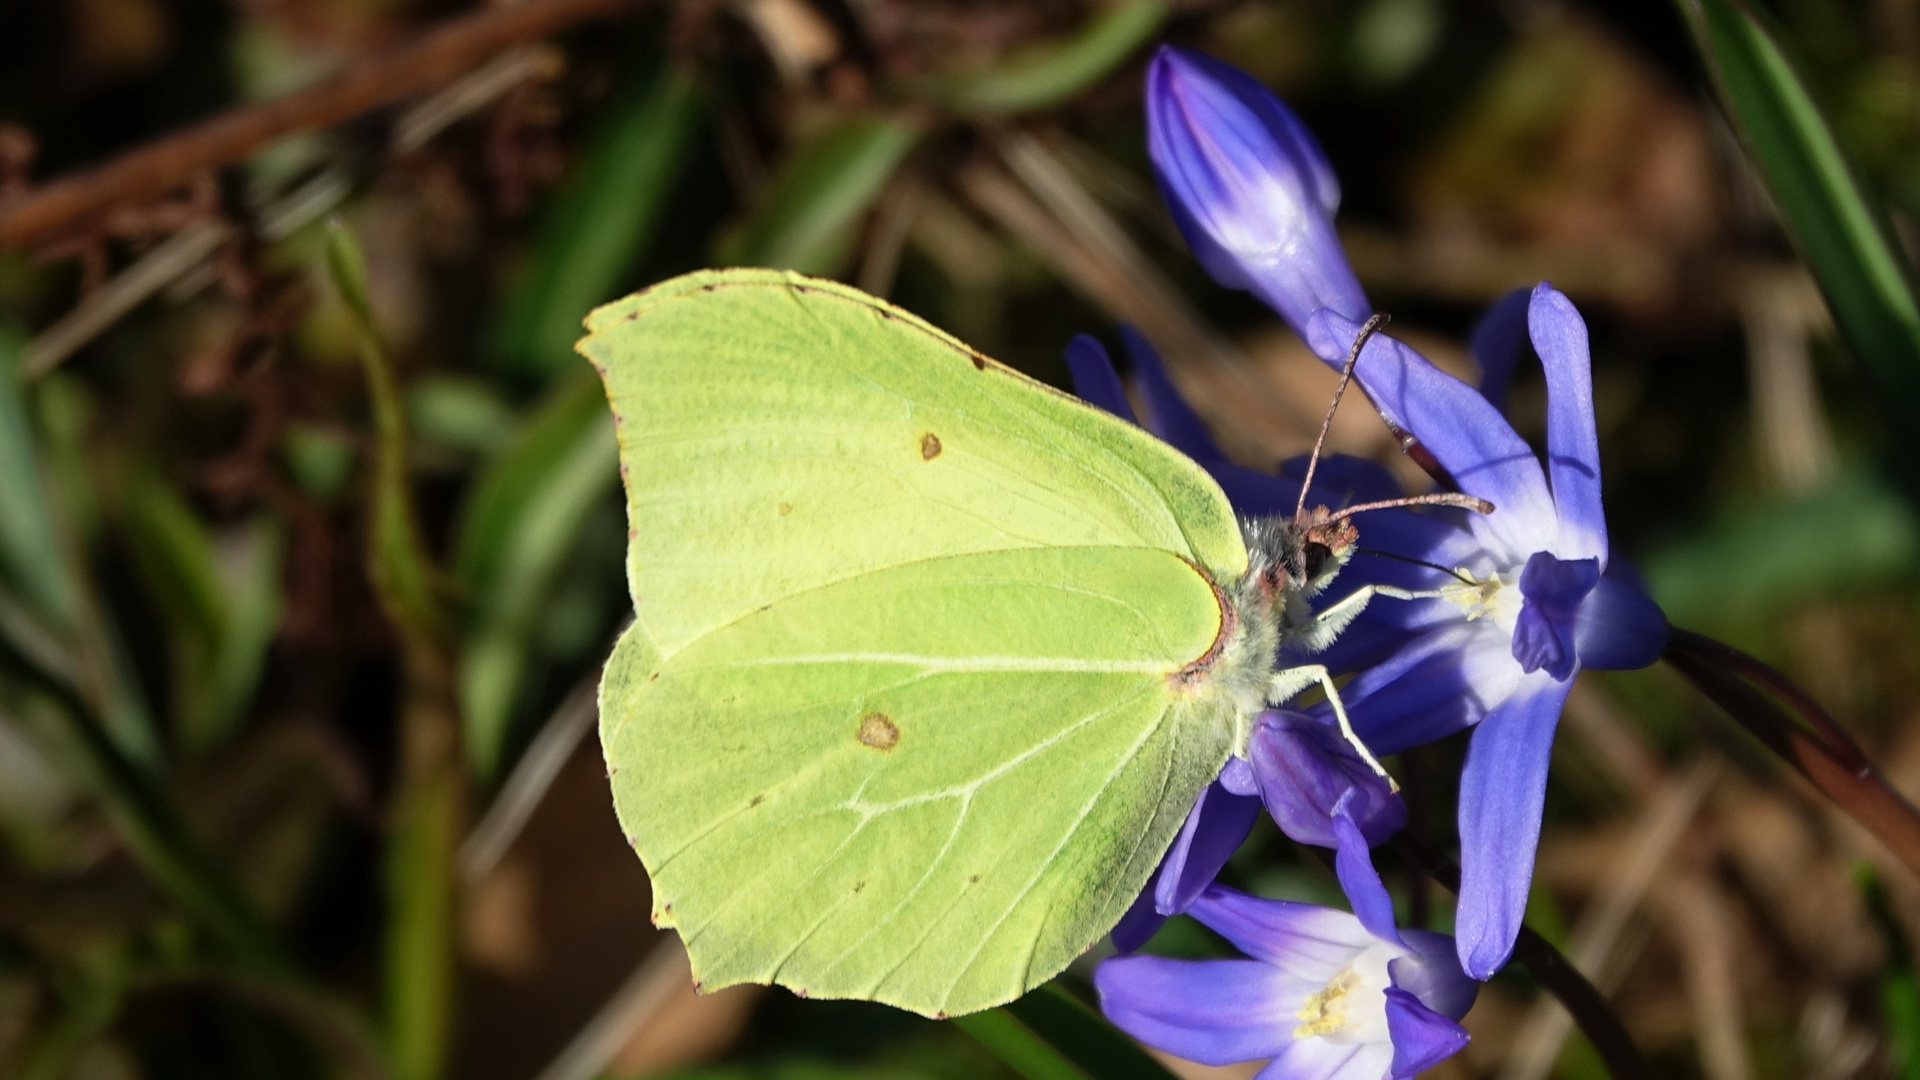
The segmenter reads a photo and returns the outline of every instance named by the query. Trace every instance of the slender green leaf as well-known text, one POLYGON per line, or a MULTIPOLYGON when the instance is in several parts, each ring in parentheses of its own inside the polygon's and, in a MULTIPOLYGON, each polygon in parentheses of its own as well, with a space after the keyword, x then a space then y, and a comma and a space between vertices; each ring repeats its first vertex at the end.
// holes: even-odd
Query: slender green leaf
POLYGON ((407 436, 405 412, 399 387, 384 348, 367 289, 364 259, 349 230, 336 220, 328 229, 327 261, 332 280, 354 317, 377 438, 369 496, 368 571, 383 609, 399 630, 418 646, 445 638, 445 622, 434 591, 435 574, 419 532, 407 477, 407 436))
POLYGON ((445 764, 410 779, 395 808, 395 825, 385 851, 389 919, 384 943, 390 1063, 395 1080, 433 1080, 443 1072, 451 1027, 455 904, 453 867, 460 838, 459 807, 462 801, 461 785, 453 769, 445 764))
POLYGON ((961 112, 996 114, 1024 112, 1059 105, 1117 68, 1158 32, 1172 10, 1164 0, 1124 0, 1104 10, 1071 36, 1031 47, 984 68, 925 78, 909 87, 910 91, 961 112))
POLYGON ((434 375, 418 379, 407 390, 407 409, 410 428, 421 444, 436 445, 476 456, 486 456, 495 451, 509 434, 515 419, 512 407, 484 380, 462 376, 434 375))
POLYGON ((1061 1052, 1043 1040, 1004 1007, 956 1018, 953 1022, 1026 1080, 1098 1080, 1082 1070, 1061 1052))
MULTIPOLYGON (((1743 0, 1680 0, 1699 48, 1790 233, 1821 286, 1843 337, 1877 386, 1899 432, 1920 431, 1920 304, 1916 304, 1909 271, 1820 109, 1776 40, 1743 0)), ((1908 469, 1916 468, 1909 446, 1908 469)))
POLYGON ((498 360, 511 370, 549 376, 578 362, 571 345, 582 335, 581 321, 589 309, 614 298, 622 279, 645 249, 667 208, 669 195, 700 118, 700 96, 689 76, 670 66, 655 78, 635 82, 618 95, 565 186, 546 208, 527 270, 508 294, 491 346, 498 360))
POLYGON ((461 660, 459 688, 469 759, 479 777, 490 777, 496 769, 541 612, 578 541, 591 510, 610 495, 618 480, 617 442, 600 383, 583 364, 579 374, 558 384, 477 481, 456 542, 456 574, 472 599, 473 611, 461 660))
POLYGON ((1101 1080, 1173 1080, 1171 1073, 1148 1053, 1056 982, 1044 985, 1004 1007, 1022 1025, 1060 1051, 1086 1073, 1101 1080))
POLYGON ((774 267, 828 275, 842 268, 853 247, 859 222, 918 138, 918 130, 902 122, 881 116, 863 115, 841 120, 795 150, 786 160, 756 211, 726 234, 717 253, 719 261, 729 265, 774 267))
POLYGON ((1781 612, 1809 600, 1883 587, 1911 576, 1920 566, 1920 521, 1896 490, 1870 472, 1852 470, 1840 473, 1816 491, 1768 501, 1734 511, 1685 541, 1654 552, 1643 564, 1653 594, 1676 625, 1697 626, 1731 640, 1747 640, 1755 630, 1774 632, 1781 612))
POLYGON ((0 562, 8 581, 57 627, 68 630, 75 624, 77 596, 47 500, 18 366, 27 338, 12 326, 0 325, 0 562))
POLYGON ((1027 1080, 1172 1080, 1172 1074, 1138 1045, 1056 983, 1049 983, 998 1009, 957 1018, 959 1026, 1027 1080))
POLYGON ((150 471, 141 471, 129 479, 125 501, 125 531, 137 566, 167 625, 174 717, 178 737, 189 753, 200 754, 217 747, 232 732, 256 686, 278 621, 282 536, 274 520, 264 517, 217 539, 179 495, 150 471))

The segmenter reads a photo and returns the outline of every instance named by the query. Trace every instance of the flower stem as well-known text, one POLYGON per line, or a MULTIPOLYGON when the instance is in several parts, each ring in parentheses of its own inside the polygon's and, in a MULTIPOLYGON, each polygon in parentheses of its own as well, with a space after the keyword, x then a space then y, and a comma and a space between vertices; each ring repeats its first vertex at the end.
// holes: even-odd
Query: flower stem
POLYGON ((1776 669, 1720 641, 1675 626, 1663 656, 1671 666, 1877 838, 1915 873, 1920 873, 1920 811, 1891 786, 1845 729, 1810 696, 1776 669))
MULTIPOLYGON (((1563 1006, 1599 1054, 1613 1080, 1653 1080, 1653 1072, 1603 994, 1550 942, 1523 925, 1519 932, 1514 956, 1563 1006)), ((1390 842, 1393 849, 1429 876, 1457 894, 1461 875, 1455 863, 1404 831, 1390 842)))

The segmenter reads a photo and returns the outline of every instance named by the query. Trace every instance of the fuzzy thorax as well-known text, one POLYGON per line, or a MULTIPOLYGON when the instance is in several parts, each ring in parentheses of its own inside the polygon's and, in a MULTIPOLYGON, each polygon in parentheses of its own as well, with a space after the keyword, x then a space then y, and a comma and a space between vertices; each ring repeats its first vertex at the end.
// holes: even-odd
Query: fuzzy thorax
POLYGON ((1268 705, 1268 692, 1283 649, 1317 653, 1331 642, 1316 640, 1310 600, 1328 586, 1353 553, 1358 534, 1347 519, 1330 519, 1328 510, 1317 507, 1299 521, 1289 516, 1242 519, 1241 528, 1249 556, 1248 569, 1238 580, 1225 584, 1221 594, 1226 602, 1222 640, 1194 674, 1190 686, 1230 708, 1234 721, 1234 754, 1244 756, 1253 718, 1268 705))

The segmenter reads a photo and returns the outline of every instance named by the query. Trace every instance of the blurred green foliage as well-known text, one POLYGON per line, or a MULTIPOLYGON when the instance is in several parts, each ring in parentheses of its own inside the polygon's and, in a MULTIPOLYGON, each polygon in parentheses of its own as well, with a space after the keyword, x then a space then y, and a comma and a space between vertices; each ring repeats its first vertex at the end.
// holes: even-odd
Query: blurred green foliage
MULTIPOLYGON (((1907 278, 1920 215, 1920 22, 1897 0, 1469 4, 1427 0, 670 3, 572 30, 458 81, 459 92, 262 147, 245 165, 0 258, 0 1077, 527 1077, 565 1059, 596 1075, 785 1080, 1164 1075, 1082 1003, 1093 956, 1052 989, 960 1028, 862 1007, 740 991, 694 999, 681 977, 623 997, 651 949, 644 878, 613 823, 582 703, 628 608, 615 434, 592 370, 571 351, 587 309, 687 268, 729 262, 783 266, 855 280, 1056 383, 1067 338, 1129 320, 1163 335, 1175 378, 1236 458, 1260 468, 1305 448, 1324 401, 1323 372, 1249 297, 1214 287, 1179 245, 1145 162, 1138 79, 1151 45, 1167 39, 1244 64, 1299 106, 1341 173, 1348 247, 1372 297, 1437 361, 1468 370, 1459 346, 1482 305, 1515 285, 1552 277, 1590 317, 1613 537, 1676 621, 1752 649, 1808 684, 1913 789, 1920 750, 1920 530, 1905 469, 1920 415, 1920 324, 1907 278), (219 216, 237 239, 90 333, 60 369, 28 379, 23 357, 182 225, 219 216), (437 128, 402 148, 392 134, 438 114, 437 128), (594 1023, 603 1007, 643 999, 650 1009, 594 1023)), ((1914 1074, 1916 897, 1904 878, 1852 869, 1877 852, 1840 828, 1665 671, 1591 679, 1565 723, 1532 919, 1556 941, 1577 937, 1625 828, 1677 764, 1715 754, 1736 763, 1666 876, 1704 875, 1736 943, 1732 1038, 1752 1076, 1914 1074)), ((0 197, 238 104, 286 92, 472 5, 416 2, 67 0, 0 7, 0 197)), ((1696 943, 1667 922, 1656 891, 1617 952, 1616 999, 1661 1065, 1711 1074, 1696 943)), ((1230 883, 1310 902, 1338 902, 1326 869, 1263 826, 1227 870, 1230 883)), ((1441 846, 1451 838, 1457 740, 1399 757, 1417 829, 1441 846)), ((1518 975, 1485 989, 1461 1074, 1492 1075, 1539 991, 1518 975)), ((1402 915, 1444 930, 1451 904, 1390 860, 1386 874, 1402 915)), ((1223 943, 1177 918, 1150 945, 1165 956, 1221 955, 1223 943)), ((1389 439, 1343 413, 1336 448, 1395 460, 1389 439)), ((1538 440, 1545 410, 1537 371, 1515 387, 1515 422, 1538 440)), ((1596 1076, 1590 1047, 1562 1050, 1558 1075, 1596 1076)))

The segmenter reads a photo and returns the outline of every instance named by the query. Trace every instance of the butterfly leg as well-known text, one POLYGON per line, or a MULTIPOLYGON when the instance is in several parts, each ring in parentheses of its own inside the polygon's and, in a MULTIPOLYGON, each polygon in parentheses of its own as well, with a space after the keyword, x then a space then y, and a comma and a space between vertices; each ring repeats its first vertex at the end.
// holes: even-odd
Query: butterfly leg
POLYGON ((1324 692, 1343 736, 1366 764, 1387 781, 1394 792, 1399 788, 1397 783, 1354 731, 1341 698, 1326 666, 1315 664, 1283 669, 1271 676, 1268 699, 1276 704, 1285 702, 1307 687, 1318 683, 1324 692))
POLYGON ((1291 644, 1309 653, 1319 652, 1327 648, 1363 611, 1376 595, 1405 600, 1440 599, 1453 597, 1458 591, 1457 587, 1431 590, 1408 590, 1386 585, 1368 584, 1323 609, 1293 630, 1291 644))

